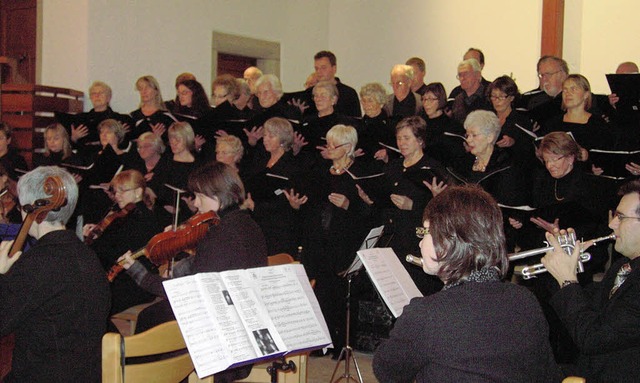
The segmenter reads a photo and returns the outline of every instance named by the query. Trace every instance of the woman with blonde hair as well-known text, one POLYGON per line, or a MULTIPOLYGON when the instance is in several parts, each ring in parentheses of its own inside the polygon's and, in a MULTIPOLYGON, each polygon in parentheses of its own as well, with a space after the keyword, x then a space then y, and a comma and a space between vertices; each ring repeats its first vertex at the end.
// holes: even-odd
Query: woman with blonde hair
POLYGON ((153 76, 147 75, 139 78, 136 82, 135 86, 140 95, 140 100, 139 109, 132 112, 130 114, 134 124, 130 133, 130 139, 137 139, 144 131, 150 131, 157 135, 162 137, 166 143, 168 139, 166 133, 167 127, 178 120, 167 110, 163 101, 158 82, 153 76))

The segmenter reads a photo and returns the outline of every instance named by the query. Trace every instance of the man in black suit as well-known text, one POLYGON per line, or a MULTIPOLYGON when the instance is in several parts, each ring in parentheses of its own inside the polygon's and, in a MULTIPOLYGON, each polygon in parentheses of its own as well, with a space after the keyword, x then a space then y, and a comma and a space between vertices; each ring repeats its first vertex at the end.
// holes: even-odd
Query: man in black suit
POLYGON ((616 236, 615 249, 624 256, 612 264, 602 281, 583 288, 577 283, 576 270, 580 247, 588 247, 589 243, 577 245, 570 257, 561 249, 555 236, 547 232, 547 238, 555 249, 547 253, 542 260, 543 264, 560 285, 560 290, 554 294, 550 302, 571 335, 580 352, 576 365, 566 369, 570 374, 586 377, 588 382, 632 382, 640 376, 640 296, 640 180, 634 180, 622 186, 619 193, 622 197, 609 225, 616 236))

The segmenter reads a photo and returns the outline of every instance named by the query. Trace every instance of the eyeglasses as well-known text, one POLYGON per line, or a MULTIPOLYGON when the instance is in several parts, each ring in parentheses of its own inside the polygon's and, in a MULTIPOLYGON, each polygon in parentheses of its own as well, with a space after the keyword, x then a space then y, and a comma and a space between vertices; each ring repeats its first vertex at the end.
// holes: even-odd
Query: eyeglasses
POLYGON ((402 81, 399 81, 395 82, 390 82, 390 85, 392 86, 396 85, 394 86, 399 86, 408 85, 408 82, 402 81))
POLYGON ((465 78, 474 74, 476 72, 468 71, 466 72, 459 72, 456 77, 458 79, 460 79, 465 78))
POLYGON ((547 164, 550 163, 555 163, 565 158, 566 156, 567 155, 563 155, 556 158, 552 158, 546 159, 543 157, 543 163, 547 164))
POLYGON ((213 98, 218 99, 222 99, 227 97, 228 96, 228 92, 227 94, 221 95, 215 95, 214 93, 213 98))
POLYGON ((423 97, 422 100, 424 102, 428 101, 431 102, 438 101, 439 99, 435 97, 423 97))
POLYGON ((465 139, 470 139, 468 138, 474 139, 479 136, 483 136, 483 134, 479 133, 467 133, 464 135, 465 139))
POLYGON ((145 144, 143 145, 138 145, 137 149, 139 150, 153 148, 154 145, 150 144, 145 144))
POLYGON ((632 216, 627 216, 618 211, 615 211, 614 215, 613 213, 613 217, 618 219, 621 223, 624 219, 633 219, 640 220, 640 217, 632 216))
POLYGON ((429 228, 423 227, 416 227, 416 237, 423 239, 426 235, 430 235, 430 233, 429 228))
POLYGON ((348 145, 351 143, 345 143, 335 146, 328 144, 327 145, 327 149, 330 150, 335 150, 346 145, 348 145))
POLYGON ((563 70, 559 70, 554 72, 538 73, 538 76, 541 80, 544 77, 550 77, 562 71, 563 70))
POLYGON ((506 100, 509 96, 505 95, 495 96, 496 95, 491 95, 489 98, 492 100, 497 100, 502 101, 506 100))

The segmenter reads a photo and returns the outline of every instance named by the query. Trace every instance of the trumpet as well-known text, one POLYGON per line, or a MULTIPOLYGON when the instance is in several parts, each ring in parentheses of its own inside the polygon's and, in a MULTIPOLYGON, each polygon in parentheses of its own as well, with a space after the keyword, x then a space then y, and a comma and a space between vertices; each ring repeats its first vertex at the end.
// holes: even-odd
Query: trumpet
MULTIPOLYGON (((547 272, 543 264, 540 263, 529 266, 516 267, 515 274, 520 275, 526 280, 536 277, 536 275, 547 272)), ((555 248, 545 241, 546 247, 508 254, 509 261, 514 261, 530 257, 536 255, 543 254, 555 248)), ((575 248, 576 240, 575 233, 572 232, 565 235, 561 235, 557 237, 560 245, 567 254, 571 254, 575 248)), ((591 255, 581 250, 579 257, 578 268, 578 272, 584 272, 583 262, 587 262, 591 259, 591 255)), ((406 262, 410 263, 416 266, 422 267, 423 261, 421 257, 408 254, 405 258, 406 262)), ((612 234, 587 241, 596 244, 603 241, 616 239, 615 234, 612 234)))
MULTIPOLYGON (((517 275, 521 275, 523 279, 527 280, 535 277, 536 275, 547 272, 546 267, 541 263, 528 266, 516 267, 513 272, 517 275)), ((536 255, 543 254, 555 248, 545 241, 548 246, 545 247, 509 254, 507 258, 511 261, 527 258, 536 255)), ((561 235, 557 237, 560 245, 567 254, 571 254, 574 250, 576 241, 575 233, 572 232, 565 235, 561 235)), ((583 262, 587 262, 591 259, 591 255, 581 250, 578 261, 577 272, 584 272, 583 262)), ((603 241, 616 239, 615 233, 609 235, 590 240, 594 244, 603 241)))

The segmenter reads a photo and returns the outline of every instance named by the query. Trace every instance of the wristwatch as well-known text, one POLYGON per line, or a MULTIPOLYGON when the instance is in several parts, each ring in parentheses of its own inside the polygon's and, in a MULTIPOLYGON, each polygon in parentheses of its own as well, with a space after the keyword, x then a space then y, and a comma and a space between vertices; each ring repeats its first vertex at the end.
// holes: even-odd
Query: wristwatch
POLYGON ((561 287, 562 288, 566 287, 572 284, 576 284, 579 282, 576 280, 566 280, 562 282, 561 287))

